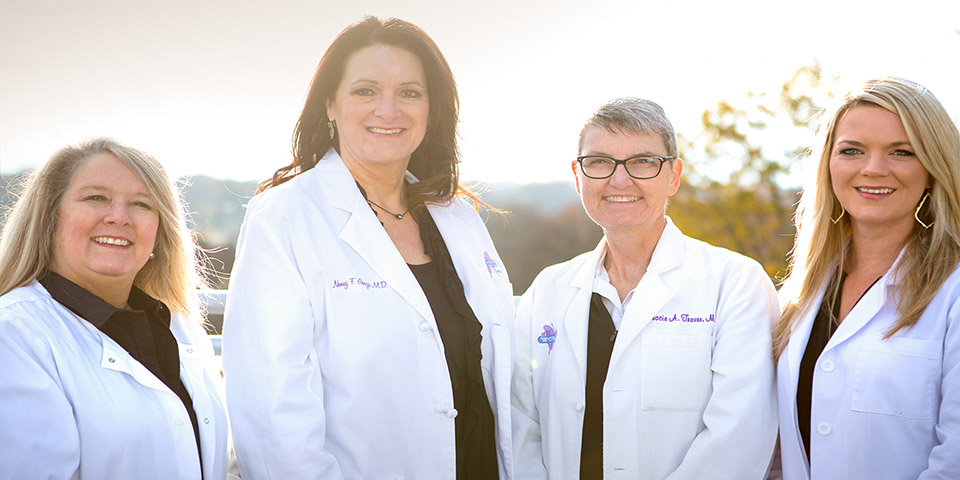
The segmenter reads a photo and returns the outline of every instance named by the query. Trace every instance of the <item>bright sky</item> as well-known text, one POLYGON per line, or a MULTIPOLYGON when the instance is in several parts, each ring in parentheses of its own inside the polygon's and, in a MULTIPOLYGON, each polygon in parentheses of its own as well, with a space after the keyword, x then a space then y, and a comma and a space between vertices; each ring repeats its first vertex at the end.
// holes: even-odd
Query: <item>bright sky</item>
POLYGON ((167 0, 160 2, 117 0, 0 0, 0 172, 8 173, 43 163, 59 147, 93 136, 108 135, 155 156, 176 176, 199 174, 241 180, 263 179, 290 160, 290 137, 312 75, 324 50, 342 28, 368 14, 406 19, 424 28, 442 49, 460 86, 463 177, 473 180, 531 182, 567 179, 580 127, 595 107, 616 96, 645 96, 663 105, 681 135, 692 137, 698 133, 700 113, 722 99, 741 99, 747 91, 775 91, 797 68, 819 58, 826 72, 851 80, 889 73, 924 82, 943 102, 954 119, 960 118, 960 4, 954 0, 806 0, 650 1, 576 0, 534 1, 380 0, 167 0))

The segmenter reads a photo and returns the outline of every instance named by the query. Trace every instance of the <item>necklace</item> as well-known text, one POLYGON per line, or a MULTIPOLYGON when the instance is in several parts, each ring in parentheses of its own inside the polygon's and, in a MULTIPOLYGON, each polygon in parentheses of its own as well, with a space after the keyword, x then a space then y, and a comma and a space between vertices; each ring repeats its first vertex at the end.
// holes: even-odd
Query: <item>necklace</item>
POLYGON ((398 214, 394 213, 380 205, 367 198, 367 202, 373 206, 375 206, 394 217, 398 220, 402 220, 405 215, 410 212, 408 207, 406 211, 402 212, 404 213, 398 214))

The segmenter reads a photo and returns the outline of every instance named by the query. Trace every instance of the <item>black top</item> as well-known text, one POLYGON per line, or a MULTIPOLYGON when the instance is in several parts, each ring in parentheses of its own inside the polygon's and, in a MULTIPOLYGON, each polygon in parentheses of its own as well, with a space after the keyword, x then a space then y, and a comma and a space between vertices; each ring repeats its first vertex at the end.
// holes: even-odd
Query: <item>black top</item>
POLYGON ((198 458, 200 454, 199 429, 191 398, 180 378, 180 367, 178 343, 170 330, 170 311, 163 303, 153 298, 134 286, 128 299, 131 310, 117 308, 78 285, 55 273, 51 272, 37 279, 56 301, 93 325, 116 342, 167 386, 174 393, 180 398, 191 420, 197 445, 198 458))
MULTIPOLYGON (((827 287, 812 327, 809 339, 800 364, 796 398, 798 423, 808 461, 810 460, 810 437, 813 381, 816 365, 820 355, 839 325, 840 297, 847 272, 842 272, 839 279, 834 275, 827 287)), ((878 277, 862 294, 855 304, 867 293, 882 277, 878 277)))
POLYGON ((590 306, 588 328, 586 385, 585 390, 585 408, 581 444, 580 479, 598 479, 603 477, 603 389, 617 333, 610 314, 603 304, 601 296, 597 293, 593 293, 590 306))
POLYGON ((492 479, 498 479, 498 464, 496 452, 494 417, 484 387, 481 366, 481 337, 482 326, 467 302, 463 287, 441 235, 429 214, 424 212, 418 219, 425 252, 433 260, 425 265, 409 265, 426 296, 437 323, 438 330, 444 347, 445 356, 453 390, 454 406, 458 413, 455 419, 456 451, 457 480, 492 479))

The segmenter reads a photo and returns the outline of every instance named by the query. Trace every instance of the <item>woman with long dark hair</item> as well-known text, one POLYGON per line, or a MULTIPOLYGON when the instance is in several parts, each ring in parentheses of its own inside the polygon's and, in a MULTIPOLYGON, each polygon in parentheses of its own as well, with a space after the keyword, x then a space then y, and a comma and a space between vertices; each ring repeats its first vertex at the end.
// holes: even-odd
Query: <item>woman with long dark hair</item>
POLYGON ((402 20, 368 18, 345 29, 323 55, 294 134, 294 161, 265 182, 250 203, 240 236, 227 302, 223 348, 229 410, 233 422, 241 471, 245 478, 377 478, 486 479, 511 477, 510 408, 511 340, 513 309, 511 285, 487 231, 459 183, 456 138, 458 100, 452 73, 435 43, 419 28, 402 20))

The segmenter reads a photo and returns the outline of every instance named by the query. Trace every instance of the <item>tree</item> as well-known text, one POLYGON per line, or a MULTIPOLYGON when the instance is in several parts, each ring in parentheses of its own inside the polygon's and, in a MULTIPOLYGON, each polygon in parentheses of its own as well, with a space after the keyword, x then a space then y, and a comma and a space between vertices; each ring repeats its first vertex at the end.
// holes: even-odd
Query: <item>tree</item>
POLYGON ((804 158, 813 139, 813 128, 820 108, 836 85, 835 81, 823 78, 820 65, 816 63, 799 68, 776 93, 748 93, 745 101, 737 103, 726 100, 719 101, 716 106, 703 112, 701 119, 703 130, 695 139, 683 146, 690 156, 702 155, 702 168, 693 167, 686 184, 673 199, 669 211, 672 218, 687 234, 757 259, 773 279, 785 276, 787 254, 792 246, 795 230, 791 220, 799 191, 795 175, 799 159, 804 158), (702 173, 719 163, 730 164, 732 159, 740 165, 729 169, 728 178, 719 178, 702 173))

